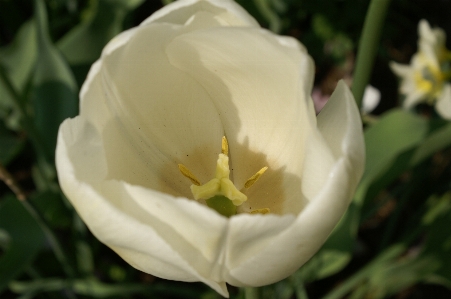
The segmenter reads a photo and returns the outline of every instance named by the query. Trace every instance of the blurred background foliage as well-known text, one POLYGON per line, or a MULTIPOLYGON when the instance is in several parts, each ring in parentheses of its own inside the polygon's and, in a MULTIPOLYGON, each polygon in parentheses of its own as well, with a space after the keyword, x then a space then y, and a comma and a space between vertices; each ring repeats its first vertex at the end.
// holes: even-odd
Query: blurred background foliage
MULTIPOLYGON (((104 45, 119 32, 137 25, 154 11, 171 1, 144 0, 0 0, 0 174, 4 183, 0 183, 0 298, 221 298, 202 283, 182 283, 163 280, 135 270, 92 236, 59 189, 54 164, 54 151, 58 126, 61 121, 78 114, 78 93, 91 65, 99 56, 104 45)), ((413 113, 399 109, 398 81, 388 67, 389 60, 408 63, 417 46, 417 23, 423 18, 451 33, 451 0, 391 0, 370 83, 381 91, 381 102, 366 125, 365 138, 367 148, 366 171, 349 210, 324 246, 308 263, 286 280, 258 289, 260 298, 323 298, 328 299, 351 298, 397 298, 401 299, 432 298, 451 298, 451 124, 439 118, 431 108, 420 105, 413 113)), ((306 46, 316 63, 315 87, 326 95, 331 93, 337 80, 343 78, 351 82, 355 56, 369 0, 238 0, 264 27, 275 32, 296 37, 306 46)), ((230 287, 231 298, 244 298, 245 290, 230 287)))

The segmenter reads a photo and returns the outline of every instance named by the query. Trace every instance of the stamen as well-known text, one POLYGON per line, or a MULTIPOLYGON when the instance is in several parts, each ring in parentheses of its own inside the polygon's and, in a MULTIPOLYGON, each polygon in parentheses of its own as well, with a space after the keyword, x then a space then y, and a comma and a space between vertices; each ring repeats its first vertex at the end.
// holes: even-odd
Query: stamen
POLYGON ((245 182, 244 187, 247 189, 251 187, 263 174, 268 168, 266 165, 265 167, 261 168, 258 172, 251 177, 245 182))
POLYGON ((250 214, 266 214, 270 213, 270 209, 268 208, 264 208, 260 209, 257 209, 250 212, 250 214))
POLYGON ((200 186, 201 184, 200 182, 188 168, 182 164, 178 164, 178 167, 181 173, 187 178, 195 185, 200 186))
POLYGON ((222 154, 226 155, 227 157, 228 155, 228 142, 226 137, 224 135, 222 138, 222 151, 221 149, 222 154))
MULTIPOLYGON (((247 200, 247 196, 243 192, 248 188, 252 186, 269 167, 263 167, 255 174, 245 182, 244 187, 241 191, 237 189, 233 182, 230 179, 229 156, 228 158, 229 148, 227 138, 223 135, 221 146, 221 152, 218 156, 216 166, 215 177, 203 185, 200 182, 188 168, 182 164, 178 164, 178 167, 183 176, 189 179, 193 183, 190 187, 192 193, 195 200, 204 200, 207 205, 218 212, 222 215, 229 217, 236 214, 236 207, 240 206, 247 200)), ((270 213, 270 209, 267 208, 252 210, 249 214, 265 214, 270 213)))

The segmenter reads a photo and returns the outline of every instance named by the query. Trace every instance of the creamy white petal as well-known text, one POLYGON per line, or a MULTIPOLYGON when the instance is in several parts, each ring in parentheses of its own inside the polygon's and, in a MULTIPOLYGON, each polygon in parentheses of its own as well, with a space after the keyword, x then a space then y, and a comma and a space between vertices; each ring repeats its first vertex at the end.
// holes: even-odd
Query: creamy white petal
POLYGON ((280 213, 282 199, 289 196, 300 196, 299 189, 284 192, 287 186, 294 186, 296 181, 300 180, 299 174, 302 167, 303 147, 309 130, 315 123, 315 114, 308 111, 304 83, 311 81, 303 76, 313 76, 313 69, 306 54, 295 50, 291 47, 282 48, 273 35, 261 29, 217 28, 213 30, 202 30, 179 36, 167 47, 167 53, 171 63, 200 83, 209 95, 220 113, 220 118, 230 145, 230 152, 233 180, 239 189, 260 167, 269 166, 268 170, 248 193, 249 197, 248 204, 253 207, 269 207, 276 213, 280 213), (253 49, 246 52, 242 49, 253 49), (293 145, 287 148, 286 144, 293 145))
POLYGON ((175 1, 167 5, 153 14, 142 23, 142 25, 158 22, 166 22, 176 24, 183 24, 194 14, 199 11, 203 11, 212 13, 219 19, 230 26, 250 26, 259 27, 259 23, 240 6, 231 0, 178 0, 180 1, 175 1))
POLYGON ((451 86, 450 84, 446 84, 443 88, 443 90, 435 105, 435 108, 440 116, 444 118, 444 119, 451 120, 451 86))
POLYGON ((262 279, 268 279, 268 284, 281 279, 282 278, 273 278, 281 274, 277 272, 289 270, 282 266, 280 270, 271 265, 280 258, 277 254, 267 260, 255 259, 258 254, 268 248, 277 249, 285 248, 288 252, 291 248, 286 248, 284 243, 277 242, 281 235, 297 220, 293 215, 289 215, 279 216, 270 214, 264 215, 257 215, 241 214, 241 215, 231 218, 229 222, 229 228, 227 236, 227 247, 225 251, 225 264, 224 279, 230 284, 237 286, 257 286, 262 279), (249 267, 248 272, 254 274, 241 277, 237 277, 232 273, 244 267, 249 267))
POLYGON ((361 118, 352 94, 347 86, 343 81, 339 81, 337 86, 334 92, 318 116, 318 125, 319 133, 312 133, 311 137, 308 141, 303 172, 302 191, 306 198, 311 202, 323 189, 337 160, 343 157, 348 157, 352 165, 355 166, 355 172, 352 180, 354 188, 357 184, 363 172, 364 150, 364 145, 361 118))
MULTIPOLYGON (((132 36, 127 44, 104 56, 102 60, 103 66, 100 74, 103 91, 107 93, 108 107, 113 116, 111 126, 121 134, 111 133, 116 140, 115 144, 120 147, 129 147, 131 151, 123 150, 121 154, 141 157, 141 168, 145 166, 162 181, 169 182, 174 190, 171 194, 176 195, 190 196, 189 182, 182 177, 177 168, 178 163, 184 164, 203 182, 209 181, 214 170, 217 155, 220 150, 220 141, 224 131, 218 111, 210 96, 199 83, 190 76, 170 64, 164 51, 164 45, 186 29, 184 27, 165 24, 155 24, 151 26, 143 27, 132 36)), ((135 184, 144 182, 136 180, 147 177, 129 167, 127 161, 110 161, 115 165, 110 172, 110 178, 125 180, 135 184), (135 177, 135 181, 129 181, 128 177, 135 177)), ((150 180, 145 186, 155 188, 155 182, 150 180)))
POLYGON ((228 296, 226 284, 257 286, 275 282, 289 275, 310 258, 326 239, 345 210, 360 175, 363 162, 363 143, 359 113, 348 90, 341 83, 317 121, 310 96, 314 77, 313 62, 302 45, 292 38, 278 36, 259 28, 255 20, 232 0, 182 0, 169 5, 150 17, 139 27, 126 32, 111 41, 103 51, 101 59, 92 67, 81 93, 81 116, 63 123, 59 135, 56 161, 62 189, 95 236, 137 269, 164 278, 185 281, 202 281, 224 296, 228 296), (268 171, 247 192, 249 199, 240 209, 244 212, 260 208, 271 208, 271 215, 241 214, 228 219, 202 204, 185 198, 190 197, 189 182, 179 172, 177 164, 183 163, 204 183, 213 177, 223 134, 228 138, 232 179, 238 187, 262 167, 269 166, 268 171))
POLYGON ((318 116, 318 127, 322 135, 325 139, 336 160, 346 156, 354 170, 353 176, 351 179, 353 186, 351 189, 355 187, 363 173, 363 164, 365 151, 364 144, 361 117, 353 96, 346 84, 341 80, 327 103, 318 116))
MULTIPOLYGON (((347 186, 352 186, 353 182, 348 179, 353 177, 353 169, 349 160, 342 158, 334 166, 325 185, 317 197, 313 199, 287 228, 274 235, 262 246, 246 259, 239 262, 239 251, 227 254, 227 280, 231 285, 260 286, 276 282, 290 275, 311 258, 324 242, 348 206, 349 200, 352 196, 353 189, 347 186)), ((240 242, 236 246, 243 251, 246 246, 252 246, 253 232, 262 232, 271 229, 273 223, 270 219, 266 220, 263 215, 261 219, 251 220, 258 223, 250 223, 241 231, 239 225, 244 225, 245 220, 240 221, 232 219, 231 223, 234 227, 230 229, 228 238, 231 242, 229 248, 234 248, 234 241, 240 242), (248 244, 244 241, 248 239, 248 244)))
POLYGON ((113 180, 105 180, 108 165, 106 159, 101 137, 92 125, 85 121, 82 116, 62 123, 58 139, 58 147, 56 160, 60 183, 63 190, 70 199, 76 210, 96 237, 114 250, 131 265, 143 271, 163 278, 186 281, 203 281, 223 295, 228 295, 224 281, 214 280, 217 260, 222 260, 222 236, 227 227, 227 220, 212 210, 195 202, 184 199, 176 199, 163 193, 113 180))
POLYGON ((112 116, 108 107, 108 98, 104 90, 106 86, 102 82, 100 72, 103 67, 103 63, 102 58, 108 56, 117 49, 123 47, 138 30, 134 28, 129 30, 128 30, 121 33, 112 39, 105 47, 102 52, 102 57, 94 63, 90 69, 87 77, 80 91, 80 114, 84 115, 87 120, 89 120, 99 131, 112 116))

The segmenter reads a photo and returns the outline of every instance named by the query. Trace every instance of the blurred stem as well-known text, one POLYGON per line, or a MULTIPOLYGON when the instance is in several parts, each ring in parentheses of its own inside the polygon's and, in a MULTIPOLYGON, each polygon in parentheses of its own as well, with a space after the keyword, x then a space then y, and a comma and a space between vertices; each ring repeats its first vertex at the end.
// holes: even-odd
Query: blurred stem
POLYGON ((269 29, 275 33, 279 33, 281 30, 281 22, 279 17, 270 6, 270 4, 268 0, 255 0, 253 1, 258 10, 268 22, 269 24, 269 29))
POLYGON ((26 200, 26 197, 24 193, 14 178, 2 164, 0 162, 0 180, 3 180, 5 183, 16 196, 20 201, 22 201, 26 200))
POLYGON ((379 120, 379 117, 374 115, 368 114, 362 114, 362 122, 366 125, 372 125, 376 124, 379 120))
POLYGON ((299 299, 308 299, 308 295, 305 288, 304 284, 302 282, 302 284, 297 286, 296 289, 296 298, 299 299))
POLYGON ((245 295, 245 299, 260 299, 259 292, 258 288, 256 288, 246 287, 245 289, 244 287, 245 295))
MULTIPOLYGON (((32 119, 28 113, 23 98, 15 88, 5 72, 4 68, 0 64, 0 80, 2 80, 13 100, 17 110, 20 112, 23 123, 23 128, 27 133, 35 149, 39 159, 46 161, 50 160, 43 145, 42 139, 40 138, 39 133, 35 130, 34 123, 32 119)), ((37 163, 42 176, 46 181, 45 181, 47 188, 50 188, 51 183, 47 181, 46 171, 41 167, 42 163, 37 163)))
POLYGON ((365 20, 362 33, 359 44, 356 62, 356 66, 353 77, 352 91, 358 107, 361 107, 364 91, 369 81, 374 62, 379 46, 380 37, 390 0, 372 0, 368 9, 365 20))

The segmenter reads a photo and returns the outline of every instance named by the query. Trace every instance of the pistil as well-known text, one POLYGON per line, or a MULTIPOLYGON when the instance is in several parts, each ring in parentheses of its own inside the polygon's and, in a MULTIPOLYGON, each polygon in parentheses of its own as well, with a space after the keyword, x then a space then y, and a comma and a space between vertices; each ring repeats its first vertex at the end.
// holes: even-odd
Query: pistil
MULTIPOLYGON (((265 166, 252 176, 246 181, 242 190, 238 190, 234 184, 230 179, 229 159, 228 155, 229 151, 227 138, 225 136, 222 138, 221 151, 217 159, 215 177, 203 185, 188 168, 182 164, 178 164, 180 172, 192 182, 190 188, 195 200, 206 200, 207 205, 226 217, 229 217, 236 214, 236 207, 241 205, 247 200, 247 196, 243 193, 255 183, 263 174, 268 168, 265 166)), ((267 208, 251 211, 251 214, 259 213, 260 214, 265 214, 271 211, 267 208)))

